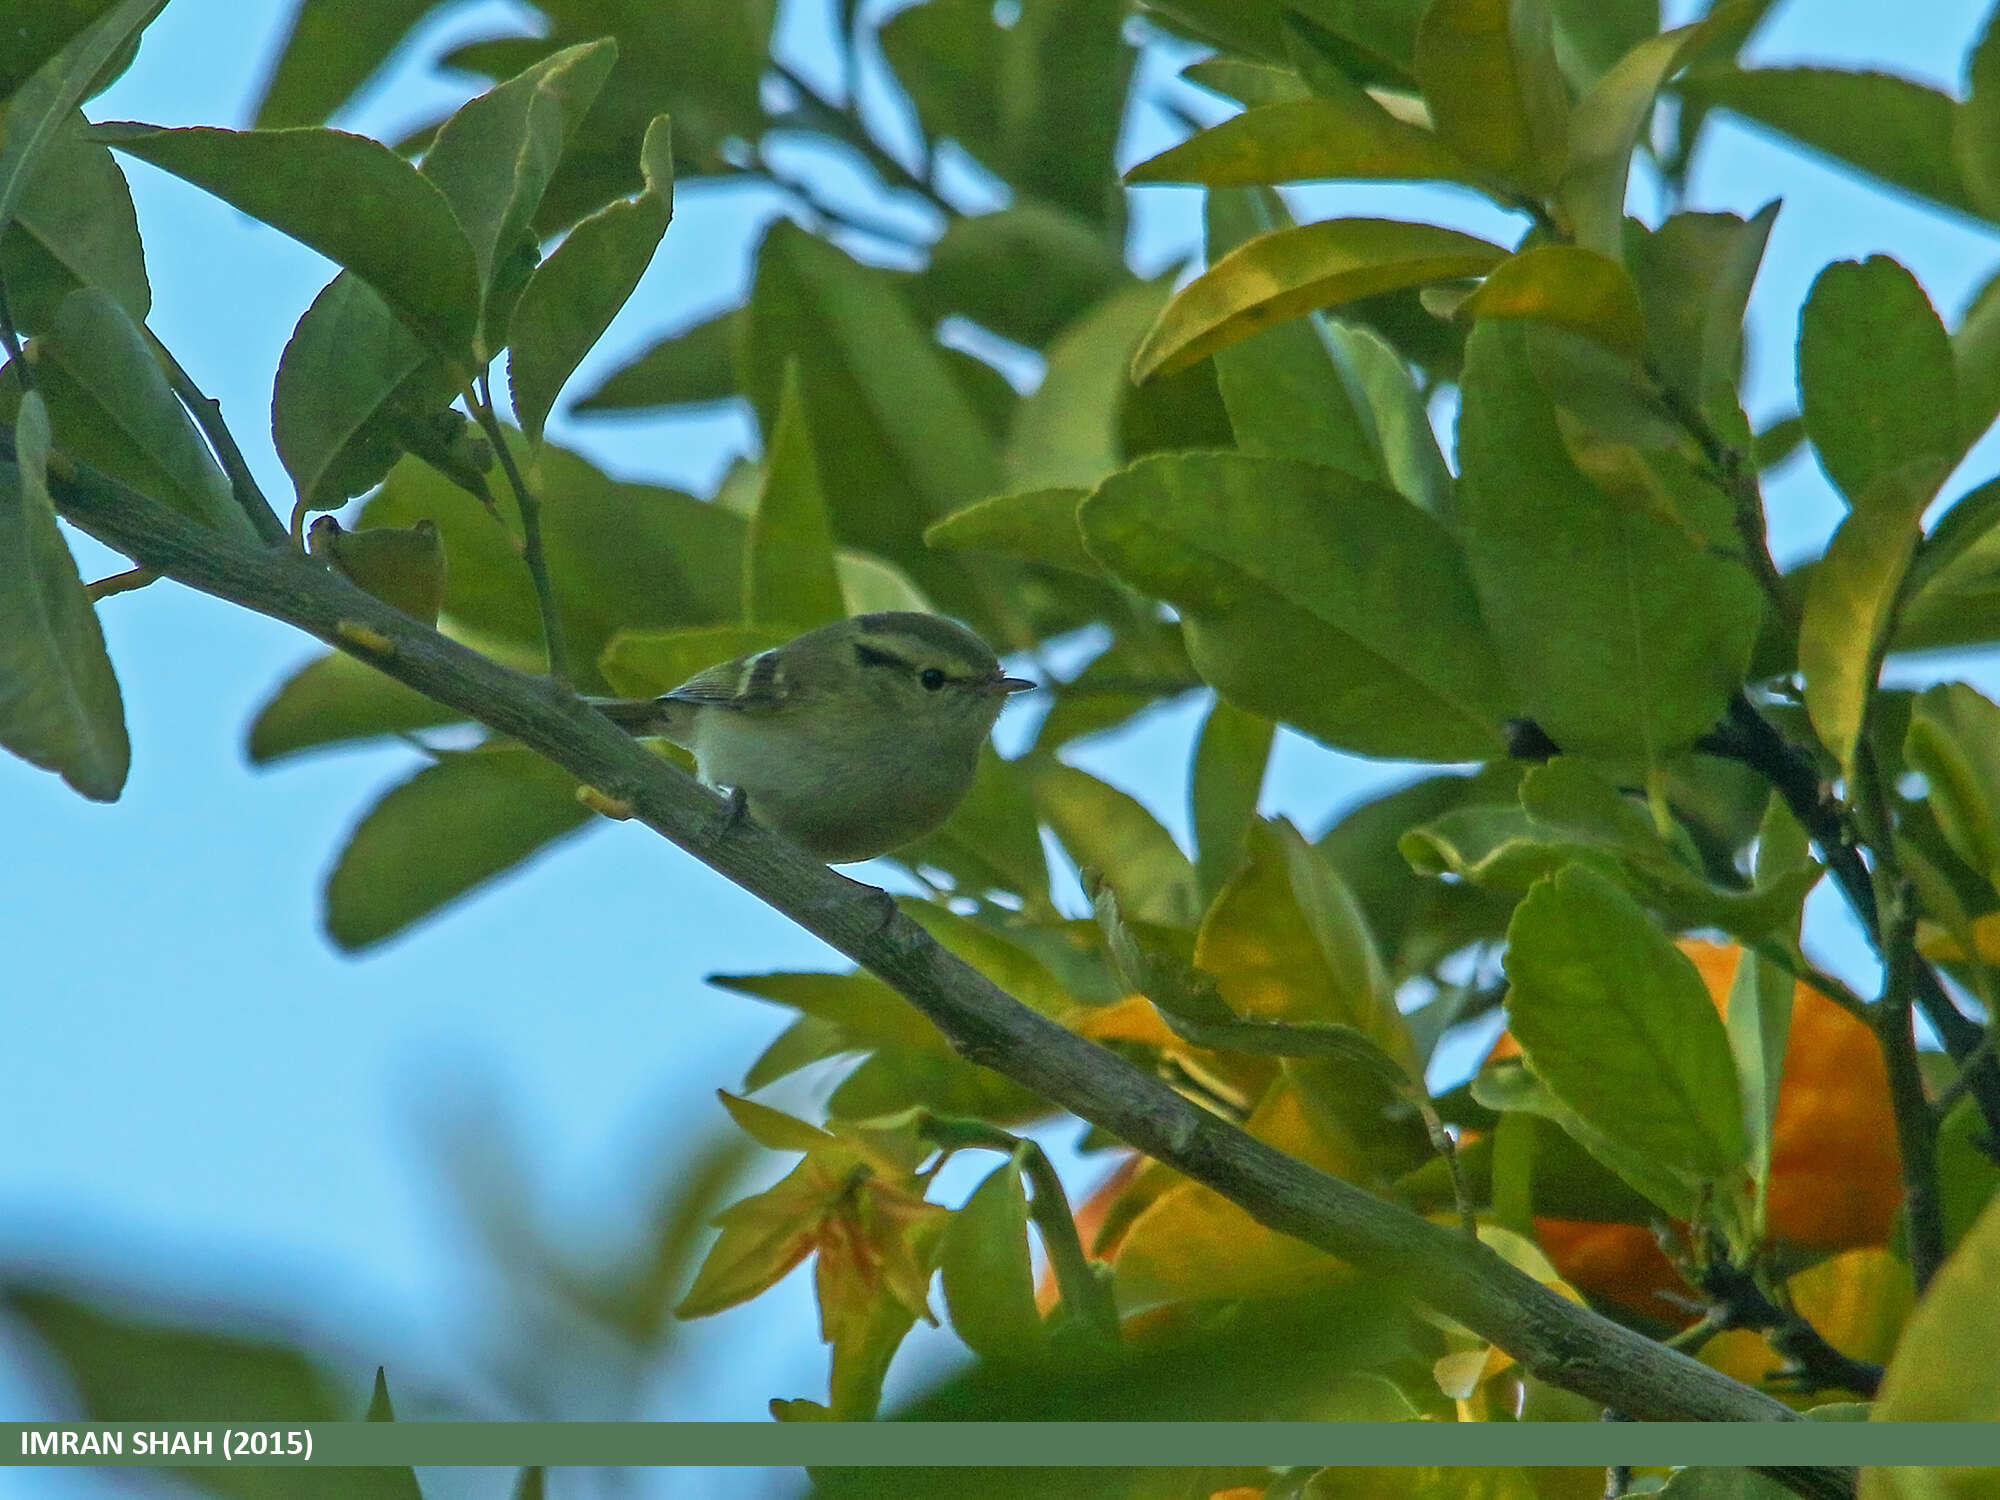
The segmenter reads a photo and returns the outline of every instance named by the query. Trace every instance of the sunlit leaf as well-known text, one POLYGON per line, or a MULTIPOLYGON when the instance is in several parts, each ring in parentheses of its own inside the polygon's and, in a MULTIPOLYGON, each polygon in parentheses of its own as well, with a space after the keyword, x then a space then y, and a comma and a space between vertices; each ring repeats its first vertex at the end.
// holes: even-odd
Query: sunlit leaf
POLYGON ((1242 842, 1256 814, 1275 732, 1273 722, 1218 699, 1211 709, 1198 738, 1190 781, 1191 812, 1197 850, 1196 867, 1200 896, 1210 903, 1232 874, 1242 854, 1242 842))
POLYGON ((1173 298, 1133 359, 1133 376, 1138 381, 1179 370, 1268 326, 1316 309, 1350 302, 1387 292, 1486 272, 1506 256, 1501 247, 1446 229, 1391 220, 1341 219, 1276 231, 1251 241, 1223 257, 1173 298))
POLYGON ((1521 188, 1537 192, 1555 186, 1570 126, 1568 102, 1555 58, 1547 12, 1537 0, 1431 0, 1415 38, 1414 69, 1441 136, 1468 161, 1521 188))
POLYGON ((1016 408, 1002 455, 1003 471, 1009 489, 1020 491, 1092 486, 1124 462, 1119 419, 1130 386, 1128 367, 1133 352, 1166 301, 1171 286, 1165 281, 1135 283, 1108 296, 1048 343, 1043 383, 1016 408))
POLYGON ((1637 356, 1643 336, 1643 320, 1637 289, 1620 264, 1583 247, 1551 244, 1527 250, 1498 265, 1461 308, 1461 315, 1476 318, 1527 319, 1552 324, 1590 337, 1623 354, 1637 356))
POLYGON ((1095 868, 1117 892, 1122 908, 1135 919, 1170 926, 1191 926, 1198 912, 1193 867, 1171 836, 1137 800, 1078 769, 1049 761, 1031 772, 1037 808, 1077 865, 1095 868))
POLYGON ((1942 472, 1935 460, 1923 460, 1883 473, 1861 494, 1808 577, 1801 619, 1798 660, 1805 677, 1805 702, 1815 733, 1845 769, 1852 764, 1892 629, 1904 578, 1920 538, 1920 521, 1942 472))
POLYGON ((993 497, 962 509, 928 527, 923 536, 928 547, 945 552, 984 552, 1060 567, 1097 577, 1102 570, 1084 547, 1076 511, 1088 490, 1074 487, 1055 487, 993 497))
POLYGON ((1399 120, 1358 89, 1338 99, 1318 98, 1262 105, 1230 118, 1132 169, 1125 175, 1128 183, 1193 182, 1213 188, 1323 180, 1442 180, 1478 185, 1478 172, 1434 134, 1399 120))
MULTIPOLYGON (((2000 1353, 1990 1336, 1990 1291, 2000 1274, 2000 1204, 1989 1205, 1937 1273, 1906 1325, 1869 1419, 1879 1421, 1990 1421, 2000 1414, 2000 1353)), ((1864 1471, 1863 1494, 1871 1500, 1930 1500, 1991 1495, 1991 1470, 1897 1470, 1877 1468, 1864 1471)))

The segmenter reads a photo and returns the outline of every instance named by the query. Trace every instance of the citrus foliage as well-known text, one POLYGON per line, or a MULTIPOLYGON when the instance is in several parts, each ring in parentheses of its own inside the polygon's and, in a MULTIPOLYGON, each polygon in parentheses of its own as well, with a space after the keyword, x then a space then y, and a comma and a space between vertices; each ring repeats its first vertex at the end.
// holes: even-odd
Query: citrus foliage
MULTIPOLYGON (((115 797, 127 758, 116 680, 52 518, 49 466, 75 458, 220 529, 253 525, 198 402, 143 329, 150 299, 120 156, 180 175, 337 262, 274 372, 272 423, 299 538, 310 515, 362 503, 320 556, 506 663, 560 662, 581 690, 646 693, 842 612, 933 607, 1019 654, 1088 628, 1096 655, 1064 682, 1025 755, 988 759, 952 822, 895 859, 933 895, 904 908, 1013 997, 1160 1073, 1269 1144, 1420 1213, 1476 1215, 1481 1238, 1531 1274, 1662 1335, 1699 1324, 1711 1357, 1752 1382, 1778 1369, 1802 1401, 1874 1395, 1897 1415, 1990 1415, 2000 1368, 1962 1306, 1995 1253, 1994 1080, 1913 1048, 1913 997, 1963 1060, 1984 1036, 1952 996, 1990 1000, 2000 901, 1999 709, 1963 684, 1914 695, 1879 685, 1893 652, 2000 638, 1992 486, 1959 495, 1926 534, 1944 480, 2000 409, 1993 298, 1948 330, 1911 274, 1888 258, 1827 267, 1800 314, 1800 417, 1754 435, 1739 400, 1743 313, 1773 214, 1625 217, 1627 178, 1663 91, 1678 92, 1680 141, 1658 164, 1681 182, 1709 111, 1731 109, 1899 190, 1971 215, 2000 216, 1992 42, 1978 44, 1966 103, 1879 75, 1737 66, 1755 5, 1659 36, 1654 6, 1453 0, 1285 6, 1122 0, 925 1, 875 27, 840 7, 843 56, 880 55, 914 111, 921 152, 886 145, 861 110, 773 60, 771 6, 544 0, 545 35, 474 42, 436 60, 493 85, 407 142, 377 143, 323 126, 432 8, 306 1, 251 129, 86 123, 79 108, 157 8, 128 0, 41 30, 39 68, 16 68, 0 165, 0 268, 32 378, 7 384, 12 454, 0 492, 0 739, 95 797, 115 797), (546 439, 544 423, 666 234, 676 200, 745 177, 785 193, 743 304, 673 334, 572 402, 579 413, 747 405, 765 453, 704 498, 610 477, 546 439), (1244 107, 1127 174, 1207 188, 1202 270, 1178 290, 1130 271, 1116 149, 1141 46, 1184 61, 1187 83, 1244 107), (1063 761, 1064 747, 1200 687, 1214 692, 1191 772, 1196 848, 1185 852, 1140 803, 1063 761), (1257 810, 1275 727, 1437 768, 1312 837, 1257 810), (1516 215, 1509 243, 1388 219, 1293 220, 1278 184, 1343 178, 1457 183, 1516 215), (1802 433, 1849 510, 1824 554, 1780 576, 1765 549, 1757 467, 1802 433), (1799 945, 1801 903, 1829 870, 1886 954, 1892 983, 1860 999, 1812 972, 1799 945), (886 200, 930 226, 900 247, 770 148, 785 134, 864 164, 886 200), (1437 1048, 1503 1004, 1510 1036, 1471 1083, 1432 1101, 1421 1080, 1437 1048), (1004 208, 970 213, 934 167, 949 147, 1003 190, 1004 208), (1093 881, 1090 918, 1052 875, 1041 830, 1093 881), (1449 456, 1427 414, 1441 392, 1459 404, 1449 456), (497 361, 518 426, 488 420, 497 361), (373 584, 367 557, 425 560, 373 584)), ((753 1140, 802 1159, 777 1186, 734 1203, 678 1310, 693 1317, 757 1295, 809 1255, 833 1367, 828 1400, 777 1401, 784 1419, 873 1417, 896 1347, 942 1304, 978 1363, 915 1404, 920 1416, 1596 1417, 1449 1322, 1422 1314, 1199 1184, 1094 1140, 1111 1166, 1073 1225, 1062 1188, 1012 1132, 1051 1121, 1047 1103, 959 1057, 883 983, 862 972, 724 977, 793 1017, 742 1083, 752 1093, 831 1058, 851 1062, 816 1124, 729 1097, 753 1140), (925 1197, 943 1160, 976 1149, 1002 1159, 960 1208, 925 1197)), ((326 884, 327 932, 350 949, 397 935, 586 822, 562 773, 501 739, 436 754, 365 813, 326 884)), ((451 715, 334 654, 279 686, 249 735, 258 761, 440 729, 451 715)), ((75 1366, 99 1415, 140 1414, 94 1376, 157 1332, 103 1327, 75 1305, 18 1296, 12 1306, 75 1366)), ((1319 1493, 1308 1475, 1181 1476, 1227 1495, 1319 1493)), ((654 1286, 616 1325, 653 1339, 668 1296, 654 1286)), ((1525 1497, 1564 1481, 1508 1471, 1483 1482, 1525 1497)))

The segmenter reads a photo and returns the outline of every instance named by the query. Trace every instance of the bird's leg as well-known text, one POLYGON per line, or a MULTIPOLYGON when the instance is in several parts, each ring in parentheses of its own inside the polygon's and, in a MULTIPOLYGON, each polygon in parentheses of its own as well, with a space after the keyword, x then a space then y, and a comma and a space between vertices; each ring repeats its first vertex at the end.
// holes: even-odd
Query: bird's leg
POLYGON ((741 787, 728 790, 725 806, 717 816, 709 820, 697 831, 696 844, 701 850, 712 850, 749 818, 747 796, 741 787))

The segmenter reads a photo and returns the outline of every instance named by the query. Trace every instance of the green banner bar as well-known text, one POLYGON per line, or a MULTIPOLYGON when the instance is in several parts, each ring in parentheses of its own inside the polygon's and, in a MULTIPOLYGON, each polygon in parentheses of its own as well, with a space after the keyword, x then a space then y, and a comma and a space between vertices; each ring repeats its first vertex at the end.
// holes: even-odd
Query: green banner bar
POLYGON ((1280 1423, 863 1423, 359 1422, 285 1425, 212 1423, 0 1423, 0 1464, 402 1466, 406 1465, 611 1466, 1063 1466, 1168 1467, 1203 1465, 1341 1466, 1346 1465, 2000 1465, 2000 1424, 1773 1423, 1769 1424, 1280 1423))

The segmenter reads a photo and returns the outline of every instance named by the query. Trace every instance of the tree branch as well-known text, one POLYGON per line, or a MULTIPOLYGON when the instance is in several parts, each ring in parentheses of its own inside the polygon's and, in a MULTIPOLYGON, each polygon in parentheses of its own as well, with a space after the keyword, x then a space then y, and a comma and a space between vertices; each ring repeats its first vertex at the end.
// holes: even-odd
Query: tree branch
MULTIPOLYGON (((1299 1161, 1192 1103, 1117 1055, 1021 1005, 897 911, 887 917, 868 893, 752 822, 718 831, 718 799, 553 681, 514 671, 455 643, 288 550, 259 549, 210 530, 78 464, 57 491, 60 510, 75 524, 139 562, 196 589, 297 627, 543 755, 585 784, 630 807, 637 818, 882 978, 929 1018, 964 1058, 987 1066, 1227 1197, 1266 1225, 1392 1281, 1511 1354, 1536 1376, 1641 1420, 1793 1420, 1785 1405, 1562 1297, 1463 1236, 1299 1161)), ((1852 1500, 1852 1472, 1825 1468, 1788 1472, 1785 1483, 1812 1500, 1852 1500)))

